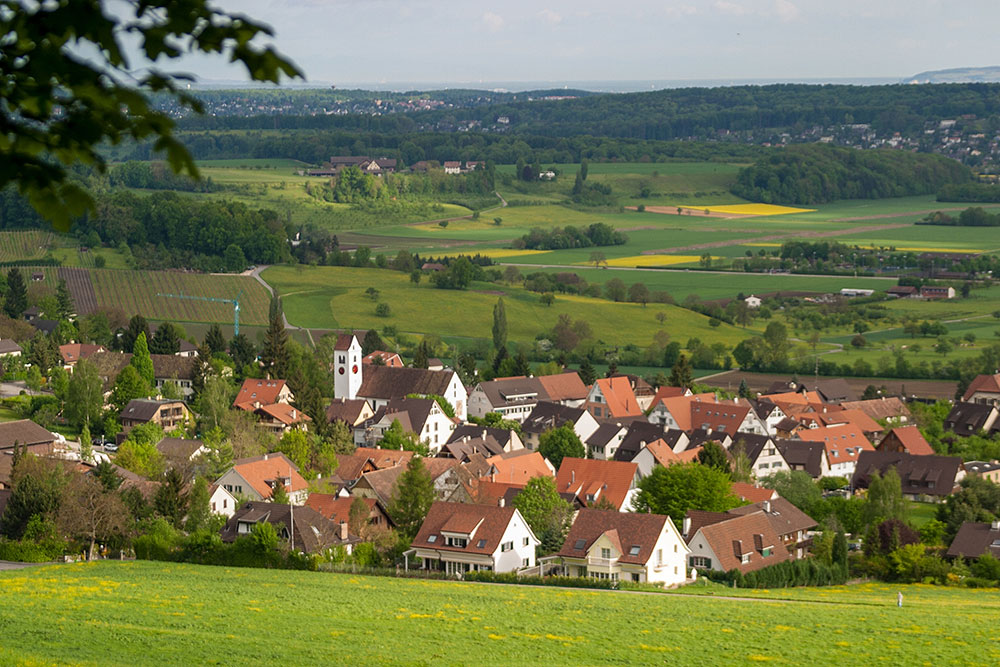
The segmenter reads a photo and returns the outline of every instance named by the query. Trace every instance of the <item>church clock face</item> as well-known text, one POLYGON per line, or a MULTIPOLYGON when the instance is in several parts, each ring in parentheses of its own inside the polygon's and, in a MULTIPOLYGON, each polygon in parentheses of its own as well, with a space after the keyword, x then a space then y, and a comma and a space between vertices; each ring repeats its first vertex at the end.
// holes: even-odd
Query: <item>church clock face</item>
POLYGON ((357 365, 353 365, 351 370, 352 374, 357 374, 358 372, 358 367, 357 365))
POLYGON ((342 375, 345 373, 345 369, 342 367, 338 369, 339 374, 342 375))

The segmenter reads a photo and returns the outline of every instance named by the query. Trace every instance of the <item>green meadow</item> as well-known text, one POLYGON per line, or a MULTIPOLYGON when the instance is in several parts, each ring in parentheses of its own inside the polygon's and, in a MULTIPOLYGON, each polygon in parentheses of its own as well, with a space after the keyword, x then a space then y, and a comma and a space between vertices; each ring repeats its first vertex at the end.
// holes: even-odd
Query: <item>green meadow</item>
POLYGON ((162 665, 291 663, 298 664, 745 664, 768 661, 790 664, 996 664, 1000 659, 995 620, 1000 609, 997 590, 872 584, 816 589, 736 591, 708 585, 691 590, 702 595, 672 595, 513 586, 157 563, 107 562, 59 565, 0 572, 4 640, 0 645, 0 662, 15 664, 129 665, 149 663, 151 655, 162 665), (896 608, 896 591, 904 593, 904 608, 896 608))

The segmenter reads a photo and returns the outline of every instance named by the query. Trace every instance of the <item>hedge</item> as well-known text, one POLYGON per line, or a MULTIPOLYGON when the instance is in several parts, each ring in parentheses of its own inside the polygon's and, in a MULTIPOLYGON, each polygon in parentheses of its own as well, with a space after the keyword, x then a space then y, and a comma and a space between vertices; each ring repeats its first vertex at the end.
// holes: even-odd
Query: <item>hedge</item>
POLYGON ((714 581, 729 584, 741 588, 775 588, 801 586, 818 586, 843 585, 848 579, 847 567, 828 565, 813 558, 800 560, 786 561, 744 574, 735 568, 729 572, 713 571, 703 573, 704 577, 714 581))

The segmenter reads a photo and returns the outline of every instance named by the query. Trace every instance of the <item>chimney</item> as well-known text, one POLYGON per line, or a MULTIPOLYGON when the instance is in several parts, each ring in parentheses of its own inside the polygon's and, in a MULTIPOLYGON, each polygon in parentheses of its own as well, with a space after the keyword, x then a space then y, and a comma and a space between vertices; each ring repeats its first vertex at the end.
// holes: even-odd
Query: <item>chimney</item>
POLYGON ((690 532, 691 526, 691 517, 684 517, 682 524, 682 536, 686 538, 690 532))
POLYGON ((575 470, 571 470, 571 484, 574 483, 575 483, 575 470))
POLYGON ((269 454, 267 453, 265 453, 263 460, 267 461, 269 456, 269 454))
POLYGON ((498 501, 498 505, 500 508, 504 508, 505 506, 505 499, 502 497, 500 497, 498 501))
POLYGON ((991 522, 991 531, 1000 531, 1000 520, 995 520, 991 522))
POLYGON ((763 508, 766 513, 770 513, 771 511, 771 505, 770 500, 766 500, 763 504, 763 508))
POLYGON ((296 409, 293 408, 291 412, 291 416, 293 420, 297 418, 297 413, 296 409))
POLYGON ((348 524, 342 520, 341 520, 339 524, 339 536, 342 541, 346 541, 348 538, 348 524))
POLYGON ((485 441, 487 437, 488 433, 488 432, 485 428, 482 433, 482 439, 485 441))

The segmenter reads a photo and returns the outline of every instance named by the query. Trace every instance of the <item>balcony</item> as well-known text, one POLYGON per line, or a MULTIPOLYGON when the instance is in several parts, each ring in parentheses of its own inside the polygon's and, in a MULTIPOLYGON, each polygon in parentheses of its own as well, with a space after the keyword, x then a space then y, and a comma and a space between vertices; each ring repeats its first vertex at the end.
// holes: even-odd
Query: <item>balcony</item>
POLYGON ((587 559, 589 568, 607 568, 609 569, 617 566, 618 562, 618 558, 604 558, 591 556, 587 559))

